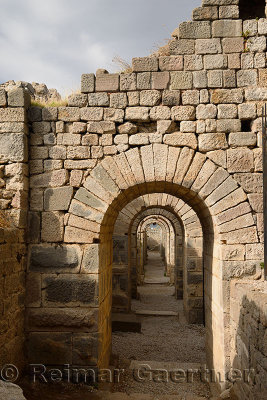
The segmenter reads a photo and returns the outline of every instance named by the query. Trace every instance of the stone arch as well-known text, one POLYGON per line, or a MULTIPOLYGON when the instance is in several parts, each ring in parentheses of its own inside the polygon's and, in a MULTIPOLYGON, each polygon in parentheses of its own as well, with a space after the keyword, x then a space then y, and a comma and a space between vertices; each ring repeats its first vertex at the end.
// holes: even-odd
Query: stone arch
POLYGON ((141 195, 157 192, 169 194, 180 198, 193 208, 201 222, 204 238, 204 255, 206 303, 207 353, 209 366, 224 371, 228 364, 228 347, 230 338, 226 330, 229 314, 229 287, 230 279, 239 276, 255 274, 255 265, 245 261, 241 265, 231 260, 231 245, 238 243, 253 243, 258 242, 257 232, 246 194, 232 176, 223 168, 216 165, 203 154, 187 147, 179 148, 161 144, 155 144, 132 149, 113 157, 107 157, 93 169, 81 188, 77 192, 71 203, 65 230, 64 241, 70 243, 99 243, 99 266, 98 270, 99 280, 99 329, 100 335, 98 361, 99 366, 108 365, 111 343, 110 313, 111 295, 112 234, 115 222, 119 212, 127 203, 141 195), (71 215, 82 215, 80 227, 72 226, 71 215), (216 336, 216 347, 213 341, 216 336))

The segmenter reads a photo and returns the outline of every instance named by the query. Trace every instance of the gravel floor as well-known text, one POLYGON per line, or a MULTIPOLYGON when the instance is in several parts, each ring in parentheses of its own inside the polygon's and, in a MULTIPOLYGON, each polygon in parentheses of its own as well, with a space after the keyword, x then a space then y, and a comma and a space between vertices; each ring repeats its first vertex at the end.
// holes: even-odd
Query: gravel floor
MULTIPOLYGON (((175 311, 179 313, 179 318, 173 317, 140 317, 142 322, 142 328, 141 333, 131 333, 115 332, 113 335, 113 353, 117 366, 126 370, 122 380, 119 384, 115 384, 113 390, 128 393, 173 394, 180 395, 176 399, 191 394, 205 398, 210 398, 210 393, 208 385, 195 379, 196 381, 192 383, 185 382, 181 383, 176 383, 169 379, 168 382, 155 382, 154 375, 152 377, 152 381, 148 379, 141 382, 137 382, 133 375, 133 371, 129 369, 130 360, 146 361, 169 362, 181 363, 181 369, 184 368, 183 363, 189 363, 188 368, 195 363, 204 364, 206 360, 205 353, 205 330, 203 326, 199 325, 191 325, 186 323, 183 313, 183 306, 182 301, 177 301, 174 296, 174 288, 167 284, 158 285, 156 284, 147 284, 139 288, 140 300, 134 300, 132 303, 132 310, 175 311)), ((153 266, 149 258, 147 268, 151 274, 151 270, 153 266)), ((162 273, 164 274, 163 266, 161 263, 162 273)), ((157 264, 157 277, 159 271, 157 264)), ((152 262, 155 260, 153 256, 152 262)))

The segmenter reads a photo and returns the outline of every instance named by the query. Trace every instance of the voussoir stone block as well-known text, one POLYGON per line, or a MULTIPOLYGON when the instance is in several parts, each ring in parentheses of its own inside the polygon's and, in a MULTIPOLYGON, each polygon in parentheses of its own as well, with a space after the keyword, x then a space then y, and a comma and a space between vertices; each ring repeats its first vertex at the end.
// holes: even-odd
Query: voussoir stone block
POLYGON ((79 246, 73 245, 64 245, 60 246, 46 245, 33 245, 30 249, 29 267, 30 271, 35 272, 49 273, 54 272, 79 272, 79 268, 81 263, 82 253, 79 246))
POLYGON ((133 58, 132 63, 132 67, 134 72, 156 71, 158 71, 158 58, 154 57, 144 57, 142 58, 133 58))
POLYGON ((201 39, 210 38, 211 36, 211 25, 209 21, 191 21, 189 22, 184 22, 179 25, 179 31, 178 31, 180 40, 181 39, 197 39, 197 38, 201 39))
POLYGON ((226 20, 217 20, 212 23, 212 35, 214 38, 221 37, 235 37, 242 36, 242 20, 228 20, 224 19, 226 20))
POLYGON ((69 186, 65 186, 67 187, 54 188, 50 188, 45 190, 44 195, 44 204, 45 210, 51 211, 62 210, 68 210, 72 196, 73 196, 73 188, 69 186))

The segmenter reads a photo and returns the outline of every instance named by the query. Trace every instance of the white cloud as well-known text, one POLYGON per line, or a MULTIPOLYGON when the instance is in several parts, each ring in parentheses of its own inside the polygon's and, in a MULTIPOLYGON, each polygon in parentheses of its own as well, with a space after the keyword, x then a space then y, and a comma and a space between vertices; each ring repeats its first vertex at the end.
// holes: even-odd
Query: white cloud
POLYGON ((1 59, 0 82, 10 79, 43 82, 50 87, 55 87, 61 91, 78 88, 80 83, 80 74, 87 72, 93 72, 100 67, 113 71, 118 68, 112 64, 113 56, 118 55, 130 63, 132 57, 146 55, 153 51, 154 45, 164 44, 164 39, 169 38, 172 31, 182 21, 190 18, 192 9, 200 4, 200 0, 144 0, 23 0, 1 0, 1 16, 0 37, 1 59))

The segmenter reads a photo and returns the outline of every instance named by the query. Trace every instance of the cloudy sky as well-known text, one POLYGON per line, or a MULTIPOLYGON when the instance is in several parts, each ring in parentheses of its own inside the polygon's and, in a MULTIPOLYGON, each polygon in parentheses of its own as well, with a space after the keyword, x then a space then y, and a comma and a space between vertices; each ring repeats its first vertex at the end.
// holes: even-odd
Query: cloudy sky
POLYGON ((120 68, 112 61, 114 57, 118 56, 130 63, 132 57, 148 55, 160 45, 164 45, 173 30, 183 21, 191 18, 192 9, 200 5, 202 0, 51 0, 0 0, 1 12, 0 37, 1 60, 0 67, 0 83, 10 80, 21 80, 32 82, 46 83, 49 88, 55 87, 64 95, 69 91, 78 89, 80 84, 80 74, 94 72, 99 68, 105 68, 111 72, 116 71, 120 68))

